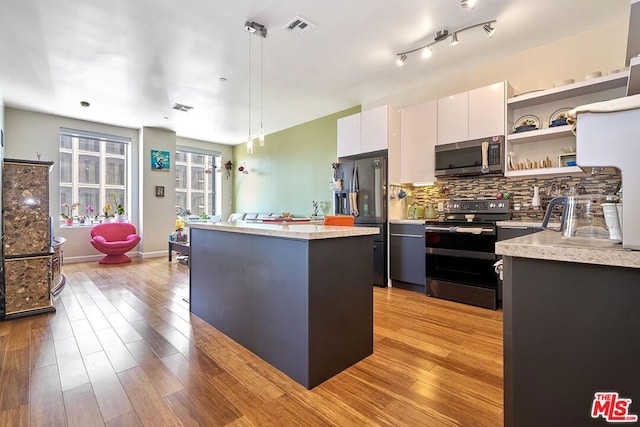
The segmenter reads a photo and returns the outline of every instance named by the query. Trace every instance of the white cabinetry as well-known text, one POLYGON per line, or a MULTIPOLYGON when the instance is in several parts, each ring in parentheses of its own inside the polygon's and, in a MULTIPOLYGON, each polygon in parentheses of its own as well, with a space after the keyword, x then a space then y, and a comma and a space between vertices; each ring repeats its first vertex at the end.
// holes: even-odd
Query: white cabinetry
POLYGON ((506 100, 511 92, 510 86, 505 82, 501 82, 458 94, 438 99, 438 144, 443 144, 477 139, 504 134, 506 121, 506 100))
POLYGON ((568 166, 559 164, 559 155, 575 152, 576 142, 569 126, 548 127, 556 111, 564 109, 571 109, 581 105, 617 98, 625 96, 626 87, 629 71, 623 72, 591 79, 555 88, 530 93, 508 99, 507 104, 508 110, 514 121, 508 120, 509 132, 513 132, 514 128, 519 125, 519 119, 525 116, 534 116, 540 120, 540 129, 519 133, 511 133, 507 135, 506 144, 507 167, 505 173, 506 177, 550 175, 559 175, 583 172, 578 166, 568 166), (541 168, 530 167, 547 159, 551 159, 551 167, 541 168), (512 153, 512 163, 522 168, 513 170, 508 163, 509 153, 512 153))
POLYGON ((437 113, 438 111, 437 126, 438 131, 437 140, 437 144, 443 144, 468 140, 468 91, 462 93, 445 97, 437 100, 437 113))
POLYGON ((361 123, 361 133, 360 148, 362 153, 370 152, 388 149, 389 123, 389 105, 385 105, 362 112, 361 123))
POLYGON ((352 115, 341 118, 337 120, 337 158, 353 155, 360 153, 361 123, 361 113, 357 113, 352 115))
POLYGON ((364 111, 356 114, 341 118, 337 120, 337 157, 343 157, 390 149, 391 145, 390 140, 395 137, 399 137, 398 132, 398 120, 393 118, 399 113, 388 105, 384 105, 379 107, 364 111))
POLYGON ((433 101, 406 108, 401 111, 401 166, 400 179, 402 183, 435 182, 435 152, 434 148, 437 142, 438 128, 438 101, 433 101))
POLYGON ((469 109, 468 118, 469 140, 484 138, 491 136, 504 135, 506 131, 506 103, 510 90, 506 82, 497 83, 469 91, 469 109))

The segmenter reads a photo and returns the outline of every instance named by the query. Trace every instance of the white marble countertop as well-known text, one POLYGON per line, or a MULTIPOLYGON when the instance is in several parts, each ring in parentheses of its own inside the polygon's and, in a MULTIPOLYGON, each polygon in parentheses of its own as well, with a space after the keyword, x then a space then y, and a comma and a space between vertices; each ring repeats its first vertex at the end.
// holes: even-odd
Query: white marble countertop
POLYGON ((581 263, 636 268, 640 268, 640 251, 633 251, 622 248, 620 243, 607 248, 582 247, 563 242, 560 232, 550 231, 543 231, 499 242, 495 246, 495 251, 498 255, 547 260, 581 263))
POLYGON ((202 223, 197 223, 189 224, 190 228, 195 229, 204 229, 216 231, 250 234, 293 239, 306 240, 326 239, 370 235, 376 235, 381 231, 376 227, 362 227, 358 226, 354 227, 344 226, 325 226, 321 224, 305 222, 303 223, 259 223, 238 221, 236 222, 202 223))

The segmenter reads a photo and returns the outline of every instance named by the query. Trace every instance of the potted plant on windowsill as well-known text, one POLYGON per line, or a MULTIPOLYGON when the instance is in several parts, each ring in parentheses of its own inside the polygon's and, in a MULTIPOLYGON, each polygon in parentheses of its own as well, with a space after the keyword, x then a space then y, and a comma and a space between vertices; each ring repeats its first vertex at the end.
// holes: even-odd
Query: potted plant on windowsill
POLYGON ((69 226, 73 225, 73 211, 82 204, 78 202, 70 204, 68 203, 63 203, 62 205, 63 211, 61 212, 61 216, 65 221, 65 225, 69 226))
POLYGON ((111 195, 113 199, 115 208, 115 221, 118 222, 126 222, 127 219, 123 205, 118 203, 117 200, 116 195, 117 194, 113 193, 111 195))
POLYGON ((111 219, 114 215, 109 212, 113 209, 111 205, 112 204, 107 203, 103 208, 104 222, 107 223, 111 222, 111 219))

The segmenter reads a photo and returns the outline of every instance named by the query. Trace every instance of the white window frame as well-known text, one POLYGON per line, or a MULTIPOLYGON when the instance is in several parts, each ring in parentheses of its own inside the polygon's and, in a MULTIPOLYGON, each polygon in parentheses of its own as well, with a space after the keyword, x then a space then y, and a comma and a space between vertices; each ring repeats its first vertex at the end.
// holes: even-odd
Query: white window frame
MULTIPOLYGON (((177 174, 177 166, 182 166, 186 167, 186 189, 175 187, 176 205, 176 211, 180 208, 177 203, 177 196, 179 193, 185 195, 187 206, 185 208, 190 212, 192 216, 198 215, 202 212, 200 208, 196 207, 195 210, 191 205, 192 195, 197 194, 202 194, 204 198, 204 213, 210 216, 215 215, 220 215, 221 207, 221 203, 219 179, 216 178, 216 170, 218 170, 221 157, 220 153, 212 151, 202 150, 190 147, 180 146, 176 148, 175 158, 176 172, 177 174), (192 189, 192 168, 200 168, 204 168, 204 190, 192 189), (212 163, 208 164, 206 157, 204 164, 192 163, 192 155, 201 155, 211 157, 212 163), (187 154, 187 162, 178 161, 178 153, 182 153, 187 154), (209 196, 210 192, 212 193, 213 206, 209 206, 209 196), (209 192, 209 185, 211 181, 211 191, 209 192)), ((176 181, 179 179, 176 175, 176 181)))
MULTIPOLYGON (((93 206, 95 215, 102 215, 104 206, 108 203, 113 206, 112 215, 115 209, 108 190, 118 190, 123 191, 123 205, 126 212, 130 212, 130 201, 131 149, 130 138, 72 129, 60 128, 59 152, 71 154, 72 182, 59 182, 60 192, 60 199, 59 208, 62 215, 62 202, 61 197, 63 188, 71 188, 72 198, 71 203, 79 202, 79 187, 99 189, 99 201, 98 206, 93 206), (100 179, 98 184, 79 183, 79 158, 82 155, 99 157, 100 179), (109 158, 124 160, 124 185, 106 184, 106 176, 107 172, 106 163, 109 158), (99 141, 100 145, 99 152, 79 150, 79 139, 90 139, 99 141), (124 154, 106 153, 106 142, 125 144, 124 154), (61 144, 62 136, 71 136, 72 148, 63 148, 61 144)), ((83 215, 87 207, 81 205, 79 215, 83 215)), ((64 222, 60 214, 60 223, 64 222)))

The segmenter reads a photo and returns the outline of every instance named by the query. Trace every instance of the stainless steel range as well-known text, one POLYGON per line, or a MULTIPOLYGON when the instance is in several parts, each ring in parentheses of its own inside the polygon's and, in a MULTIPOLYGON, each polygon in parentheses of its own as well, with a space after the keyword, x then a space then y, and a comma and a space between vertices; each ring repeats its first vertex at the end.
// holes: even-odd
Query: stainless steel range
POLYGON ((426 293, 431 296, 493 309, 498 307, 499 281, 493 267, 496 260, 495 245, 497 232, 496 221, 509 220, 509 200, 499 199, 489 200, 459 200, 445 202, 445 219, 425 222, 426 280, 426 293))

